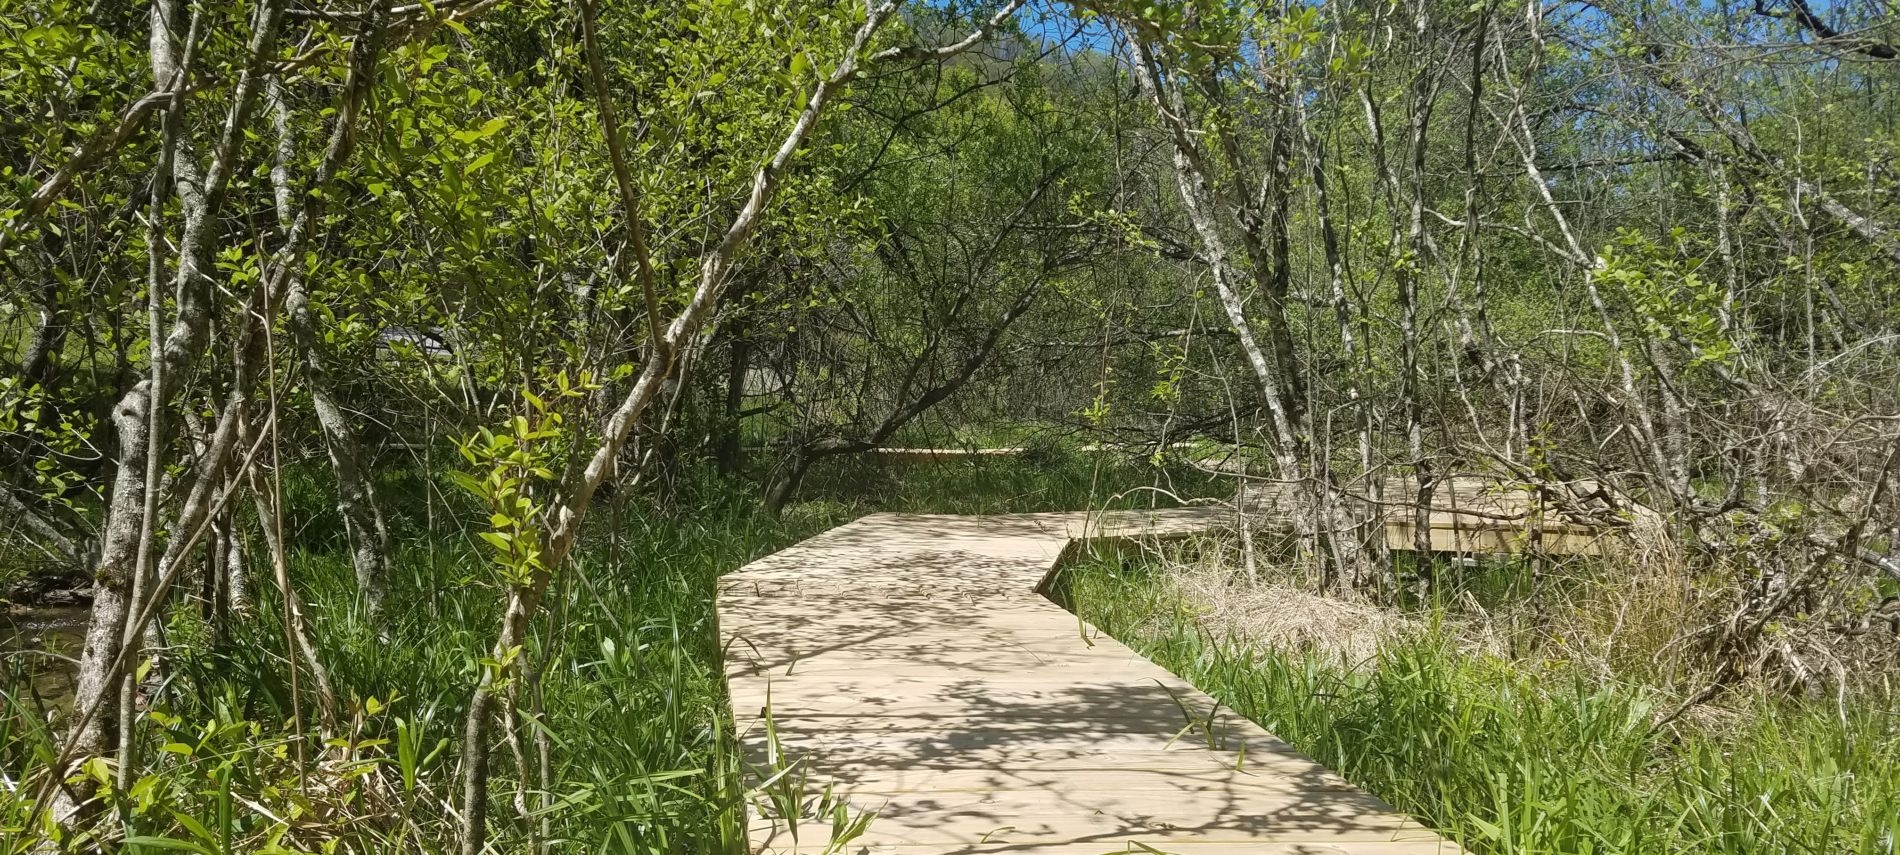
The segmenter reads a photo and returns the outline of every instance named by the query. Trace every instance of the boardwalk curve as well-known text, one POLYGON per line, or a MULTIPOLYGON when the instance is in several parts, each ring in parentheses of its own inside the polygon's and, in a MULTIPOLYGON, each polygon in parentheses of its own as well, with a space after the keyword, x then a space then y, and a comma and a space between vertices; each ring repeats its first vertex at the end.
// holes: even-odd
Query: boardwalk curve
MULTIPOLYGON (((769 747, 763 715, 768 703, 779 743, 815 781, 830 781, 854 809, 877 813, 867 833, 840 850, 853 855, 1098 855, 1115 852, 1223 855, 1420 855, 1458 852, 1456 847, 1325 768, 1043 597, 1039 592, 1065 551, 1086 538, 1182 535, 1224 524, 1232 510, 1197 509, 971 517, 880 514, 837 528, 744 567, 720 580, 718 612, 737 732, 748 757, 762 763, 769 747)), ((825 824, 806 821, 794 836, 784 821, 756 817, 750 832, 755 851, 774 854, 825 852, 825 824)))

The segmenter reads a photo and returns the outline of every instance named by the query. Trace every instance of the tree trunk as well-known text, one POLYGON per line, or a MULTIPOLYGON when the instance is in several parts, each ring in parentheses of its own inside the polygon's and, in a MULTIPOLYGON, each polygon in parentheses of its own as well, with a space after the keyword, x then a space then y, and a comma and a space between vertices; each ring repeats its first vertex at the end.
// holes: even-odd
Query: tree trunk
POLYGON ((720 473, 729 477, 739 474, 743 467, 743 431, 745 386, 751 355, 752 344, 744 317, 729 321, 728 361, 724 391, 724 400, 715 449, 715 460, 720 473))
MULTIPOLYGON (((311 308, 310 294, 299 260, 284 267, 286 283, 285 321, 303 369, 304 386, 309 393, 336 483, 337 505, 349 541, 355 578, 372 621, 380 623, 387 591, 389 540, 387 528, 368 473, 364 469, 359 435, 337 396, 324 359, 311 308)), ((289 109, 280 79, 273 76, 267 88, 278 140, 272 178, 280 226, 286 235, 291 234, 296 217, 289 167, 296 155, 289 109)), ((343 122, 351 122, 360 111, 365 90, 347 93, 343 122)), ((379 45, 371 47, 367 66, 373 67, 379 45)))
POLYGON ((794 446, 782 466, 782 470, 775 475, 768 484, 763 501, 763 508, 770 517, 777 518, 799 489, 814 460, 813 456, 807 449, 807 444, 802 442, 794 446))
MULTIPOLYGON (((258 74, 266 58, 274 52, 281 0, 262 0, 248 48, 249 63, 236 85, 233 102, 208 170, 202 171, 181 135, 186 104, 181 97, 166 112, 167 159, 183 222, 172 289, 177 296, 176 318, 151 357, 146 374, 124 393, 111 414, 117 445, 115 480, 105 513, 93 608, 75 684, 75 723, 60 754, 66 759, 95 756, 104 751, 120 713, 115 696, 125 638, 135 636, 137 628, 127 626, 127 616, 143 606, 132 599, 139 559, 151 546, 142 531, 156 497, 146 469, 163 469, 163 447, 151 429, 156 416, 168 409, 175 390, 158 381, 165 377, 182 377, 197 358, 208 328, 212 300, 210 258, 219 227, 218 222, 242 135, 255 102, 258 74)), ((162 84, 187 77, 196 48, 197 16, 187 31, 178 0, 157 0, 152 9, 151 61, 154 80, 162 84), (174 37, 185 32, 183 45, 174 37)), ((79 805, 54 801, 55 818, 67 821, 79 805)), ((82 799, 91 794, 82 783, 74 794, 82 799)), ((155 207, 163 194, 154 192, 155 207)))
MULTIPOLYGON (((506 614, 492 651, 498 660, 524 643, 528 625, 552 577, 576 543, 581 523, 596 491, 613 471, 624 443, 671 373, 676 353, 694 337, 728 285, 732 265, 749 243, 792 160, 841 89, 859 75, 871 39, 898 10, 898 0, 890 0, 871 10, 838 66, 814 87, 804 107, 770 160, 755 173, 748 198, 720 240, 703 258, 696 290, 650 349, 641 371, 623 401, 608 420, 595 451, 567 472, 542 554, 542 566, 526 584, 511 588, 506 614)), ((489 729, 495 708, 499 669, 487 668, 477 679, 463 733, 462 854, 482 855, 486 842, 489 729)), ((957 43, 937 49, 890 48, 868 57, 871 62, 910 57, 945 60, 971 47, 1014 14, 1024 0, 1010 0, 988 23, 957 43)))
POLYGON ((1224 234, 1222 220, 1203 154, 1191 128, 1187 127, 1183 100, 1171 95, 1147 44, 1133 29, 1123 26, 1124 40, 1133 55, 1136 80, 1162 117, 1172 144, 1178 189, 1209 264, 1217 298, 1254 375, 1270 417, 1275 442, 1273 451, 1281 479, 1298 480, 1303 476, 1300 462, 1307 448, 1294 427, 1288 401, 1288 383, 1276 363, 1260 345, 1238 288, 1239 269, 1224 234))

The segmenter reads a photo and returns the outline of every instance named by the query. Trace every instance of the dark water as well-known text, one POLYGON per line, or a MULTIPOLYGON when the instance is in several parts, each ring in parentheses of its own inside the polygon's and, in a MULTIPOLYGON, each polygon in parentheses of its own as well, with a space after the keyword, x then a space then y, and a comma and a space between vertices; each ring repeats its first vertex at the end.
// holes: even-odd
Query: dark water
POLYGON ((26 609, 0 614, 0 688, 14 693, 22 704, 32 704, 31 695, 36 695, 50 705, 63 705, 72 696, 74 675, 88 616, 86 608, 26 609))

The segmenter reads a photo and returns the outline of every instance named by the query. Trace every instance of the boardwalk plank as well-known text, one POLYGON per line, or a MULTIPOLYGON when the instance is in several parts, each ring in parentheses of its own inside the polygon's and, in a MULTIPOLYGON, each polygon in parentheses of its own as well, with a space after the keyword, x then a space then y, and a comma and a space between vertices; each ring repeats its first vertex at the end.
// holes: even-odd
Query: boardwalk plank
MULTIPOLYGON (((877 814, 867 833, 841 849, 843 853, 1069 855, 1159 851, 1221 855, 1421 855, 1458 849, 1315 762, 1036 593, 1057 561, 1079 538, 1185 535, 1225 523, 1229 513, 1208 508, 1177 511, 979 517, 876 515, 828 532, 729 574, 719 584, 719 618, 740 747, 757 768, 772 760, 763 717, 768 706, 781 751, 817 786, 827 783, 856 810, 877 814)), ((759 817, 750 826, 755 851, 777 855, 825 851, 829 823, 805 818, 795 845, 785 818, 759 817)))

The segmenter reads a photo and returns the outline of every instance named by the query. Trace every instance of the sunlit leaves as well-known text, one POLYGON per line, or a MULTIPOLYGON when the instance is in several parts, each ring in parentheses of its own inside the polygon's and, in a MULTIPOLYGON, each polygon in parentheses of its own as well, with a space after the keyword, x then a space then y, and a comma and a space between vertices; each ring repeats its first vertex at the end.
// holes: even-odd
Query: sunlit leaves
MULTIPOLYGON (((1674 253, 1666 252, 1641 233, 1627 229, 1621 231, 1614 244, 1603 252, 1596 275, 1603 281, 1618 286, 1639 314, 1648 334, 1662 338, 1680 340, 1692 349, 1694 365, 1725 362, 1735 354, 1735 341, 1723 331, 1720 314, 1724 309, 1724 293, 1719 282, 1708 280, 1700 273, 1699 264, 1681 261, 1674 253)), ((1677 229, 1671 232, 1671 242, 1680 245, 1689 239, 1685 230, 1677 229)))
POLYGON ((491 561, 506 584, 519 587, 532 584, 537 575, 549 569, 543 561, 542 540, 558 467, 570 439, 563 410, 597 386, 585 378, 576 384, 562 374, 555 384, 555 398, 551 401, 525 388, 519 392, 526 409, 508 418, 498 429, 480 428, 473 435, 457 441, 457 449, 472 469, 450 472, 451 481, 485 505, 488 529, 476 534, 489 548, 491 561))

